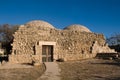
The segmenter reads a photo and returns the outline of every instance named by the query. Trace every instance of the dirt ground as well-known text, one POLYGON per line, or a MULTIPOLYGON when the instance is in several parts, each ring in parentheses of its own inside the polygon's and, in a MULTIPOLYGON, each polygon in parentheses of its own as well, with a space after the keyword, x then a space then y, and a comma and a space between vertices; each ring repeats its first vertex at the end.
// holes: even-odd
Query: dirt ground
MULTIPOLYGON (((76 61, 62 62, 58 62, 59 66, 61 70, 61 76, 60 74, 61 80, 120 80, 120 60, 110 60, 94 59, 87 59, 89 60, 76 61)), ((40 76, 41 75, 42 75, 45 70, 45 68, 43 65, 42 67, 38 66, 40 67, 26 68, 20 68, 12 69, 14 68, 10 69, 0 69, 0 80, 37 80, 40 76)))
POLYGON ((59 65, 61 69, 61 77, 62 79, 60 80, 120 80, 120 61, 118 60, 114 61, 116 60, 110 60, 94 59, 91 59, 87 60, 77 61, 73 62, 75 61, 65 62, 60 62, 59 65))
POLYGON ((40 78, 40 74, 41 76, 45 70, 45 68, 43 64, 42 66, 38 66, 30 68, 20 68, 12 69, 14 68, 10 69, 0 69, 0 80, 36 80, 39 76, 40 78))

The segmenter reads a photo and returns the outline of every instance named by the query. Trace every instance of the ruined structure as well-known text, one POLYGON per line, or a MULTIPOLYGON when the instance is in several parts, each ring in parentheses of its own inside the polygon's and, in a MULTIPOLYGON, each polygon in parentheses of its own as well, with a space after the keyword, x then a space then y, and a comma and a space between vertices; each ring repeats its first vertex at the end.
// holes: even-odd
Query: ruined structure
POLYGON ((55 61, 59 59, 63 59, 64 61, 73 60, 78 60, 95 57, 97 53, 102 52, 114 52, 114 50, 109 49, 107 45, 106 44, 105 39, 103 34, 99 34, 91 32, 89 29, 84 26, 80 25, 72 25, 67 27, 62 30, 57 29, 50 24, 46 22, 42 21, 32 21, 25 24, 26 25, 21 25, 19 29, 14 35, 14 40, 12 46, 13 46, 11 55, 9 55, 9 62, 16 63, 22 63, 41 62, 48 62, 55 61))

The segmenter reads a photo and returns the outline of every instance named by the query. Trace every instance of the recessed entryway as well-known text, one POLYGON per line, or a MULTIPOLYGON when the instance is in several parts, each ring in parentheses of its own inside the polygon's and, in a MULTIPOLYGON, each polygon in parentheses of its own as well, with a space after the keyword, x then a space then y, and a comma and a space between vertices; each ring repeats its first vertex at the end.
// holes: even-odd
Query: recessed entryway
POLYGON ((53 62, 53 45, 42 45, 42 62, 53 62))

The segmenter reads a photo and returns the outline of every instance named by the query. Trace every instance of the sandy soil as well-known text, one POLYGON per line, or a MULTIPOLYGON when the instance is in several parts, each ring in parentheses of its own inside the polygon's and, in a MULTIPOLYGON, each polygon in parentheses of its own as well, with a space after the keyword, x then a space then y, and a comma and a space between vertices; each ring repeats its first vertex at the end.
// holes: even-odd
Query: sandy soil
POLYGON ((76 61, 64 62, 58 63, 61 69, 61 76, 62 80, 120 80, 120 63, 119 63, 120 61, 119 60, 113 61, 115 60, 110 60, 94 59, 90 59, 88 60, 76 61))
MULTIPOLYGON (((61 70, 61 76, 60 74, 61 80, 120 80, 120 60, 110 60, 94 59, 87 59, 89 60, 76 61, 62 62, 58 62, 59 66, 59 67, 61 70)), ((35 67, 21 68, 13 68, 13 67, 10 69, 0 69, 0 80, 36 80, 42 75, 45 70, 45 67, 43 66, 39 66, 35 67)))
POLYGON ((16 66, 17 68, 12 67, 8 69, 7 68, 3 69, 0 69, 0 80, 36 80, 39 76, 40 78, 40 74, 41 76, 45 70, 45 69, 44 65, 40 66, 32 67, 26 67, 27 65, 21 67, 23 68, 18 68, 22 66, 17 67, 19 66, 18 65, 16 66))

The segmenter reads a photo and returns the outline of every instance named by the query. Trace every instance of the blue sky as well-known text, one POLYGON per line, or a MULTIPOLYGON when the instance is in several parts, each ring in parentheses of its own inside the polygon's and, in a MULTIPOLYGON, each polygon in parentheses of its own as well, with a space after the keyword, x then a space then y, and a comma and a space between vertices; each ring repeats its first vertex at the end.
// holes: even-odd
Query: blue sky
POLYGON ((30 21, 35 20, 42 20, 46 21, 50 23, 57 28, 59 28, 61 29, 72 24, 80 24, 88 27, 91 31, 99 33, 103 33, 104 35, 108 37, 112 34, 115 33, 119 33, 120 27, 120 0, 0 0, 0 24, 7 24, 5 23, 12 24, 24 24, 30 21))

